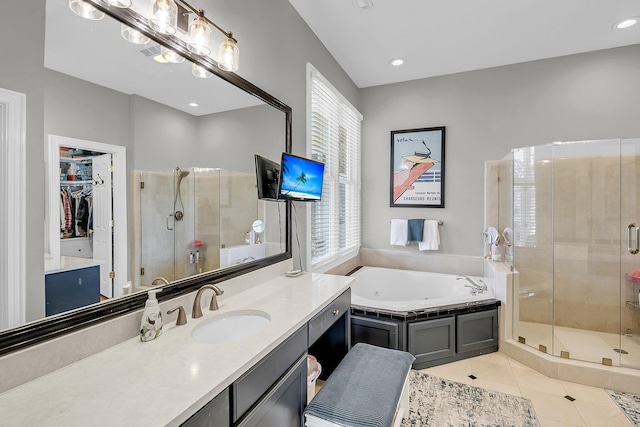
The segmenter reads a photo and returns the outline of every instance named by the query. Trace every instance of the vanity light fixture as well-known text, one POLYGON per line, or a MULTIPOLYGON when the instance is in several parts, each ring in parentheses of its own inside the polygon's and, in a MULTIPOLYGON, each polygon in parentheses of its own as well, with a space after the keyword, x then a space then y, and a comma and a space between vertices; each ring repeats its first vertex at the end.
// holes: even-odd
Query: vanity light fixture
MULTIPOLYGON (((238 70, 239 66, 239 50, 237 46, 237 41, 233 36, 233 31, 226 31, 205 16, 204 9, 197 10, 184 0, 177 0, 181 4, 192 12, 197 15, 193 22, 189 27, 189 42, 188 46, 191 51, 200 55, 207 55, 211 52, 209 47, 209 53, 199 53, 192 49, 192 44, 195 40, 191 38, 192 31, 192 27, 196 21, 199 28, 206 23, 212 26, 226 37, 224 41, 220 44, 219 49, 218 64, 221 69, 234 72, 238 70)), ((210 44, 210 31, 209 29, 208 38, 210 44)), ((210 28, 206 24, 206 29, 210 28)))
POLYGON ((92 5, 82 0, 69 0, 69 6, 72 11, 76 14, 86 19, 93 20, 100 20, 104 18, 105 14, 101 11, 97 9, 92 5))
MULTIPOLYGON (((211 25, 225 36, 219 47, 218 67, 223 70, 234 72, 239 69, 239 50, 232 31, 225 30, 206 17, 204 9, 196 9, 184 0, 151 0, 150 17, 141 16, 148 19, 149 25, 156 32, 167 35, 175 35, 178 29, 179 2, 181 9, 180 15, 183 19, 193 12, 195 16, 188 28, 188 39, 186 43, 189 51, 197 55, 206 56, 212 52, 211 41, 212 34, 211 25)), ((89 19, 96 20, 104 18, 104 12, 94 6, 90 2, 82 0, 69 0, 69 6, 73 12, 80 16, 89 19)), ((136 44, 146 44, 150 38, 138 30, 122 24, 121 35, 127 40, 136 44)), ((128 8, 132 6, 132 0, 91 0, 97 4, 105 4, 109 7, 128 8)), ((184 58, 171 50, 165 49, 162 54, 165 62, 183 63, 184 58)), ((210 72, 200 66, 196 73, 196 67, 192 67, 192 73, 198 77, 209 77, 210 72)), ((158 58, 154 57, 157 62, 164 62, 158 58)))
POLYGON ((161 46, 161 55, 163 59, 167 62, 172 63, 181 63, 185 61, 185 58, 181 56, 174 51, 163 46, 161 46))
POLYGON ((229 32, 227 37, 221 44, 219 48, 219 52, 218 61, 219 65, 223 70, 230 71, 234 72, 238 70, 239 66, 239 50, 237 46, 236 41, 233 37, 233 33, 229 32))
POLYGON ((199 78, 209 78, 213 76, 213 73, 212 73, 203 67, 194 63, 192 63, 192 75, 199 78))
POLYGON ((125 24, 121 24, 121 35, 127 40, 132 43, 142 45, 148 43, 150 40, 150 38, 141 33, 141 32, 130 27, 125 24))
POLYGON ((151 9, 150 26, 156 31, 163 34, 175 34, 177 27, 178 9, 174 0, 153 0, 151 4, 151 9))
POLYGON ((197 16, 193 20, 189 26, 188 35, 188 50, 195 54, 205 56, 211 54, 211 30, 204 16, 204 10, 200 9, 197 16))
POLYGON ((127 8, 131 7, 133 1, 129 0, 106 0, 109 5, 120 8, 127 8))
POLYGON ((403 58, 396 58, 389 61, 389 64, 395 67, 401 66, 405 64, 406 60, 403 58))
POLYGON ((631 17, 633 18, 628 18, 618 22, 612 27, 615 29, 623 29, 628 28, 636 24, 640 18, 636 17, 631 17))

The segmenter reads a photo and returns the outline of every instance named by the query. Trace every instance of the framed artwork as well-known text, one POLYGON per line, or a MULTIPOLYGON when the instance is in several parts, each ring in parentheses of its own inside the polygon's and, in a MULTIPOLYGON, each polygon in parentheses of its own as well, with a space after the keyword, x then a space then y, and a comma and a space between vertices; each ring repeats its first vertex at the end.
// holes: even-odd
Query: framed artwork
POLYGON ((391 131, 391 174, 390 207, 423 207, 444 208, 445 148, 445 126, 428 128, 391 131))

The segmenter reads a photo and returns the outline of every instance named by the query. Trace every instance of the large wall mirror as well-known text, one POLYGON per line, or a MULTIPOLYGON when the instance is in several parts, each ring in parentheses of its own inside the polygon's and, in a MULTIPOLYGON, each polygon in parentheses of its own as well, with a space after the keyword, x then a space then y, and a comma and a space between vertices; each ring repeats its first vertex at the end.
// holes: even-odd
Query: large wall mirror
MULTIPOLYGON (((192 56, 181 39, 153 32, 135 9, 148 7, 148 1, 134 2, 131 9, 110 8, 103 0, 88 0, 107 15, 101 20, 85 20, 72 13, 66 0, 47 0, 44 60, 44 136, 46 175, 45 183, 45 245, 43 257, 45 276, 40 283, 26 283, 27 295, 23 324, 9 324, 0 326, 0 355, 142 307, 148 288, 161 286, 160 300, 166 300, 194 290, 206 282, 217 282, 291 258, 290 209, 289 203, 258 200, 254 154, 278 161, 282 152, 291 150, 291 110, 287 105, 233 73, 220 70, 214 58, 192 56), (125 23, 151 38, 147 44, 132 44, 120 36, 125 23), (95 283, 95 277, 83 275, 99 265, 99 292, 90 291, 90 300, 77 289, 77 284, 95 283), (180 63, 158 63, 164 48, 169 48, 187 60, 180 63)), ((41 163, 40 159, 27 159, 27 166, 41 163)))

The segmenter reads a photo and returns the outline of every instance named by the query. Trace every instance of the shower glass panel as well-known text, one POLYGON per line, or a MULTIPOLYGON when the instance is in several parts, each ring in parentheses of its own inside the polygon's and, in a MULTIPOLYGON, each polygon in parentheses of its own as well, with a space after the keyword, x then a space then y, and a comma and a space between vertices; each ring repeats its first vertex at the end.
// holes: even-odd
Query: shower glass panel
POLYGON ((139 240, 136 245, 139 249, 140 263, 133 275, 135 287, 151 286, 153 280, 163 276, 168 282, 176 279, 174 263, 175 256, 173 207, 174 187, 175 182, 173 172, 136 171, 134 177, 140 189, 139 194, 139 221, 136 217, 139 240), (161 252, 156 248, 164 248, 161 252))
POLYGON ((640 255, 637 251, 639 246, 637 228, 640 224, 640 138, 633 139, 622 139, 621 144, 621 228, 620 232, 621 238, 621 263, 620 267, 621 299, 621 321, 620 364, 627 367, 640 368, 640 303, 639 299, 640 287, 640 274, 634 272, 640 270, 640 255))
POLYGON ((514 339, 546 352, 551 352, 553 345, 553 270, 554 264, 553 249, 553 149, 550 145, 513 149, 513 222, 514 238, 512 244, 514 251, 514 266, 519 273, 516 288, 517 293, 515 314, 519 320, 514 323, 514 339))
POLYGON ((620 354, 614 350, 620 348, 620 263, 621 231, 620 140, 603 140, 553 144, 553 247, 554 355, 598 363, 608 360, 614 365, 619 365, 620 354))

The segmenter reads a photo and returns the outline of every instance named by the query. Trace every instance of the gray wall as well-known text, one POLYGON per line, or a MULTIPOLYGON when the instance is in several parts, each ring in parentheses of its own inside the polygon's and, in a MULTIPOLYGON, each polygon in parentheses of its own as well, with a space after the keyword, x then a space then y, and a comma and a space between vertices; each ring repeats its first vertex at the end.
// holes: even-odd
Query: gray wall
POLYGON ((368 88, 361 91, 360 107, 364 116, 362 169, 363 207, 363 247, 369 248, 417 251, 415 246, 406 248, 389 245, 389 223, 391 218, 421 218, 442 219, 440 253, 483 256, 483 249, 480 236, 483 229, 484 161, 501 158, 513 148, 562 141, 640 136, 640 45, 626 47, 395 84, 368 88), (389 208, 389 182, 390 130, 446 126, 445 208, 389 208))
MULTIPOLYGON (((3 2, 0 17, 0 29, 14 36, 0 37, 0 52, 2 52, 2 64, 0 68, 0 87, 10 90, 26 94, 26 156, 27 160, 26 181, 26 233, 27 255, 30 259, 26 271, 26 282, 30 284, 38 284, 38 290, 44 286, 44 261, 41 255, 44 244, 44 235, 42 227, 44 223, 44 152, 43 135, 44 95, 43 90, 44 74, 43 63, 45 8, 45 2, 28 2, 16 0, 3 2), (30 23, 30 30, 24 32, 25 16, 30 23)), ((32 292, 34 288, 26 287, 26 300, 38 302, 44 307, 44 293, 32 292)), ((27 311, 27 320, 33 319, 41 310, 35 312, 27 311)))

